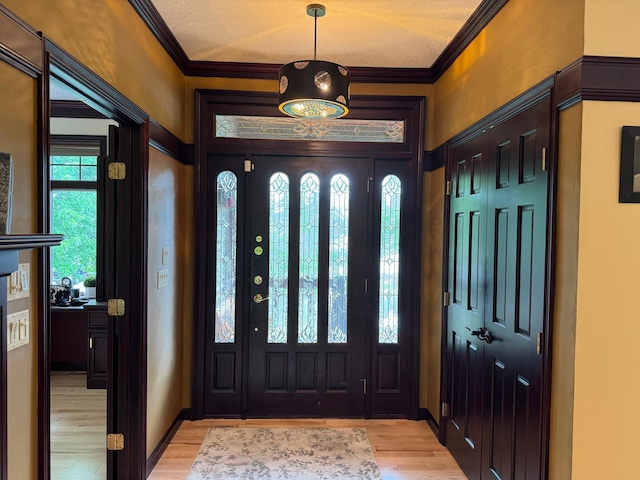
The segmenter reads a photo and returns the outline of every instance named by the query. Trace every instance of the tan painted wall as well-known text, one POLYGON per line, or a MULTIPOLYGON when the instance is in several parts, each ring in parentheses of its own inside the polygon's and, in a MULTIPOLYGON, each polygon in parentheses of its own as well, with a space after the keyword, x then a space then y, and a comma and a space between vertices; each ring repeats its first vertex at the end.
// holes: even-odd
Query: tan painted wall
POLYGON ((618 204, 621 126, 640 124, 640 103, 584 102, 582 123, 583 131, 581 147, 579 237, 576 314, 575 399, 573 422, 573 478, 583 480, 610 478, 638 478, 637 457, 640 447, 637 432, 640 427, 640 415, 636 412, 640 393, 637 355, 637 340, 640 336, 640 325, 637 302, 640 265, 640 204, 618 204))
POLYGON ((52 40, 145 111, 153 118, 180 138, 184 138, 184 107, 183 102, 184 76, 133 9, 127 0, 86 1, 82 0, 3 0, 3 4, 18 16, 52 40))
MULTIPOLYGON (((37 330, 38 326, 37 309, 37 297, 32 287, 30 297, 9 302, 8 313, 30 309, 31 342, 8 353, 8 430, 9 478, 37 478, 37 464, 33 455, 37 448, 37 330)), ((0 103, 2 110, 0 117, 0 151, 11 153, 14 163, 14 192, 33 192, 36 185, 36 130, 35 117, 37 97, 35 80, 0 61, 0 103)), ((13 202, 11 233, 35 233, 37 215, 34 195, 15 194, 13 202)), ((37 256, 31 251, 22 251, 20 255, 20 262, 30 262, 31 287, 35 286, 37 256)))
POLYGON ((640 14, 640 2, 633 0, 615 0, 611 1, 595 0, 585 0, 585 42, 584 51, 585 55, 617 56, 636 57, 640 56, 640 45, 638 41, 638 25, 637 21, 640 14))
POLYGON ((183 351, 183 327, 185 306, 191 297, 185 296, 184 287, 186 268, 192 263, 186 256, 186 244, 192 240, 190 231, 186 229, 185 200, 190 190, 185 189, 185 166, 154 149, 150 149, 150 156, 148 180, 148 275, 149 281, 148 296, 147 407, 147 457, 151 454, 183 408, 183 351), (157 288, 157 273, 162 270, 169 270, 169 283, 167 287, 157 288), (162 264, 162 248, 167 248, 169 253, 167 264, 162 264))
POLYGON ((583 36, 584 0, 511 0, 507 4, 435 84, 435 107, 434 145, 438 146, 467 127, 580 57, 583 51, 583 36))

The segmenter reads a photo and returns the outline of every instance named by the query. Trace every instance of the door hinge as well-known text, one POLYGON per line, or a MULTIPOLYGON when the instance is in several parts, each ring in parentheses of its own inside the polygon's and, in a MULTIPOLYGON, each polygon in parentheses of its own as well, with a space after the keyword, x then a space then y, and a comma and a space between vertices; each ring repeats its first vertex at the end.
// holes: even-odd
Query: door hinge
POLYGON ((441 407, 441 416, 444 417, 449 417, 449 412, 450 404, 447 402, 442 402, 441 407))
POLYGON ((93 349, 93 337, 90 337, 89 340, 89 349, 93 349))
POLYGON ((107 450, 112 451, 119 451, 124 449, 124 435, 119 433, 115 434, 107 434, 107 450))
POLYGON ((445 188, 445 192, 446 196, 450 196, 452 193, 453 184, 451 180, 447 180, 446 183, 445 188))
POLYGON ((537 355, 541 355, 541 346, 542 332, 538 332, 537 334, 536 349, 537 355))
POLYGON ((450 305, 450 293, 447 291, 443 293, 443 306, 445 306, 445 307, 450 305))
POLYGON ((108 315, 114 317, 123 316, 125 313, 125 303, 124 299, 108 299, 107 305, 108 315))
POLYGON ((541 167, 542 171, 546 171, 547 169, 547 149, 548 148, 544 147, 542 149, 542 156, 541 167))
POLYGON ((367 382, 365 378, 361 378, 360 381, 362 383, 363 387, 363 394, 366 395, 367 393, 367 382))
POLYGON ((247 158, 244 162, 244 171, 245 173, 249 173, 253 171, 255 167, 255 165, 248 159, 247 158))
POLYGON ((365 279, 364 282, 364 292, 365 294, 368 293, 368 279, 365 279))
POLYGON ((373 182, 373 177, 367 177, 367 193, 371 192, 370 191, 370 187, 372 180, 373 182))
POLYGON ((108 164, 108 175, 109 179, 116 180, 122 180, 126 178, 126 165, 121 162, 112 162, 108 164))

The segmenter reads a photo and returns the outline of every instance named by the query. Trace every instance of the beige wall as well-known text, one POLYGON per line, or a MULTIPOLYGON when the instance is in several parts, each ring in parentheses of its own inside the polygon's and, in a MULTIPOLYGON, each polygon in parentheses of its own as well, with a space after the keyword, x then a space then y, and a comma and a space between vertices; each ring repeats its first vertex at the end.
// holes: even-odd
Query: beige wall
POLYGON ((184 76, 133 9, 127 0, 86 1, 82 0, 2 0, 4 5, 37 30, 42 31, 45 35, 141 108, 162 125, 180 138, 184 138, 184 107, 183 102, 184 76))
POLYGON ((185 295, 184 286, 186 270, 192 262, 186 257, 186 246, 191 240, 190 231, 186 229, 185 200, 190 191, 185 184, 185 171, 187 167, 154 149, 150 149, 150 157, 148 179, 148 276, 149 282, 148 295, 147 346, 147 457, 151 454, 183 408, 183 362, 190 360, 189 356, 184 357, 183 328, 185 305, 190 303, 191 296, 185 295), (162 270, 169 270, 169 286, 157 288, 157 273, 162 270), (169 254, 166 264, 162 264, 162 248, 167 248, 169 254))
MULTIPOLYGON (((30 310, 30 320, 31 340, 29 344, 8 352, 8 430, 9 478, 37 478, 37 469, 34 454, 37 449, 37 332, 38 325, 37 310, 37 298, 32 287, 30 298, 8 302, 8 314, 26 309, 30 310)), ((36 81, 3 62, 0 62, 0 104, 4 107, 0 119, 0 151, 11 153, 14 164, 14 192, 33 192, 36 185, 36 128, 35 117, 37 97, 36 81)), ((35 233, 37 213, 34 195, 14 195, 11 233, 35 233)), ((32 251, 22 251, 20 255, 20 262, 31 262, 30 276, 33 288, 37 273, 36 256, 32 251)))
POLYGON ((506 5, 435 84, 435 108, 434 145, 438 146, 467 127, 580 57, 583 51, 583 36, 584 0, 511 0, 506 5))
POLYGON ((583 131, 581 148, 579 238, 576 315, 575 398, 573 422, 573 479, 634 478, 638 477, 637 458, 640 447, 637 431, 640 427, 640 415, 636 412, 640 393, 638 363, 635 350, 640 333, 640 324, 637 304, 640 261, 640 204, 618 204, 621 126, 640 124, 640 103, 584 102, 582 122, 583 131))

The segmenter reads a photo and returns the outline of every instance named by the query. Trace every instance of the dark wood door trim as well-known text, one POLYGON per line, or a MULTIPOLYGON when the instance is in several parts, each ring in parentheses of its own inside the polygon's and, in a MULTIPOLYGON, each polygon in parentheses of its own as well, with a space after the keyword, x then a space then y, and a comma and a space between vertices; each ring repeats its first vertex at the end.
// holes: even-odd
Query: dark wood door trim
MULTIPOLYGON (((215 200, 215 192, 209 192, 207 184, 209 177, 208 155, 212 152, 222 157, 236 155, 250 159, 255 155, 275 155, 279 154, 322 157, 367 156, 372 161, 409 162, 413 172, 410 176, 411 188, 417 199, 421 198, 424 130, 424 115, 425 101, 423 97, 381 97, 365 96, 352 98, 352 110, 354 118, 365 119, 403 119, 406 123, 406 138, 403 144, 377 144, 373 146, 361 143, 272 140, 252 140, 221 138, 213 138, 213 114, 254 115, 272 116, 276 110, 277 95, 269 93, 205 90, 197 90, 196 95, 196 131, 195 154, 196 178, 196 265, 206 265, 207 237, 207 226, 210 220, 210 206, 215 200)), ((195 314, 193 353, 192 414, 194 419, 203 418, 205 414, 204 387, 211 379, 205 379, 206 352, 204 344, 205 334, 207 283, 207 273, 205 268, 196 269, 195 314)), ((406 343, 403 347, 402 357, 406 360, 406 375, 412 379, 406 385, 406 411, 398 415, 418 418, 417 376, 418 364, 419 323, 417 319, 404 331, 406 343)), ((414 286, 419 281, 419 235, 417 231, 406 233, 412 258, 407 264, 409 284, 414 286)), ((416 207, 402 220, 408 225, 420 226, 420 209, 416 207)), ((416 289, 408 301, 411 305, 408 311, 417 312, 419 297, 416 289)), ((244 404, 242 411, 247 411, 244 404)))
MULTIPOLYGON (((51 76, 86 98, 86 103, 102 114, 120 122, 120 161, 127 163, 127 178, 116 187, 120 198, 118 214, 118 231, 114 245, 107 247, 107 261, 104 266, 105 276, 109 281, 105 288, 106 295, 114 294, 126 300, 126 315, 118 320, 119 335, 114 336, 114 323, 110 323, 111 337, 116 339, 118 355, 118 370, 111 376, 118 403, 110 407, 115 409, 115 425, 109 426, 109 432, 125 433, 126 449, 120 452, 109 452, 108 457, 115 478, 145 478, 146 472, 146 262, 147 255, 146 206, 146 178, 148 167, 149 132, 148 115, 66 52, 45 37, 45 64, 41 82, 39 104, 39 148, 41 163, 39 167, 40 223, 45 232, 49 230, 47 191, 48 170, 49 94, 48 86, 51 76), (113 247, 122 254, 115 260, 113 247), (127 255, 126 264, 132 268, 115 268, 124 264, 127 255)), ((39 381, 38 387, 39 413, 38 441, 39 449, 39 478, 49 478, 50 470, 49 418, 50 414, 49 385, 49 350, 48 303, 40 306, 43 321, 39 323, 40 348, 38 361, 39 381)), ((40 277, 42 286, 49 283, 48 258, 42 255, 40 277)), ((49 298, 43 291, 42 299, 49 298)))

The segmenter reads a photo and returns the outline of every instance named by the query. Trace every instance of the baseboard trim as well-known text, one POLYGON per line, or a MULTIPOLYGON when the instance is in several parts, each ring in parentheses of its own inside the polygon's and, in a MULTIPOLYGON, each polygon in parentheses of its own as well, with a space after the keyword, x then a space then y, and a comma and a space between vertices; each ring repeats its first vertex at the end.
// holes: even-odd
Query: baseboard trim
POLYGON ((431 413, 427 408, 419 408, 419 419, 426 421, 428 425, 431 429, 438 439, 440 434, 439 429, 439 425, 431 413))
POLYGON ((146 465, 146 478, 150 475, 164 452, 177 432, 183 421, 190 416, 190 409, 183 409, 178 414, 169 428, 160 441, 147 460, 146 465))

